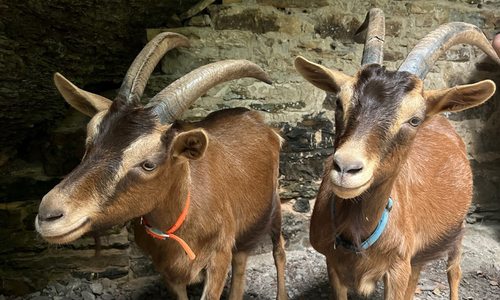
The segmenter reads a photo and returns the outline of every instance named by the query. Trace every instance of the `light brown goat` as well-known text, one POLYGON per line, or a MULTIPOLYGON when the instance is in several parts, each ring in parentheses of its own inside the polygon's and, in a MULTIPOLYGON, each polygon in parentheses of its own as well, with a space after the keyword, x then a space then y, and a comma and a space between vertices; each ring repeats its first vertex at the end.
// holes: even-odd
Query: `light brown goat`
MULTIPOLYGON (((445 111, 458 111, 481 104, 495 93, 495 84, 490 80, 438 90, 424 91, 422 80, 439 55, 455 43, 464 42, 478 46, 499 64, 499 59, 486 38, 476 27, 465 23, 450 23, 439 28, 421 41, 410 54, 398 71, 388 71, 381 65, 384 28, 369 26, 363 59, 364 67, 353 77, 308 61, 300 57, 295 60, 296 68, 306 79, 319 88, 338 95, 335 121, 336 137, 333 155, 326 160, 324 173, 311 221, 310 240, 313 247, 326 256, 329 279, 334 291, 335 299, 347 299, 348 288, 365 295, 371 294, 378 279, 384 279, 385 299, 413 299, 420 272, 425 263, 442 255, 448 255, 448 277, 451 299, 458 300, 458 288, 461 275, 460 260, 464 221, 472 196, 472 177, 464 144, 448 121, 438 114, 445 111), (379 45, 379 49, 369 49, 370 40, 379 45)), ((379 10, 372 10, 368 17, 383 27, 383 13, 379 10)))
POLYGON ((277 191, 279 158, 281 139, 275 131, 265 124, 260 114, 244 109, 233 109, 216 112, 198 123, 183 123, 175 121, 194 101, 216 84, 241 77, 253 77, 269 83, 268 75, 254 63, 242 60, 219 62, 201 67, 176 81, 152 98, 145 107, 139 102, 149 76, 165 52, 174 47, 188 45, 186 37, 172 33, 164 33, 154 38, 141 52, 130 67, 117 97, 113 102, 103 97, 81 90, 57 73, 54 78, 56 86, 69 104, 92 118, 88 125, 86 152, 82 162, 59 184, 42 199, 36 221, 36 229, 50 243, 68 243, 91 231, 109 227, 143 216, 143 224, 136 224, 134 230, 137 244, 151 256, 154 264, 178 299, 187 299, 186 285, 205 280, 202 299, 219 299, 232 261, 232 279, 229 299, 241 299, 244 291, 244 279, 247 256, 262 235, 270 234, 278 277, 278 299, 286 299, 284 280, 285 256, 281 227, 280 199, 277 191))

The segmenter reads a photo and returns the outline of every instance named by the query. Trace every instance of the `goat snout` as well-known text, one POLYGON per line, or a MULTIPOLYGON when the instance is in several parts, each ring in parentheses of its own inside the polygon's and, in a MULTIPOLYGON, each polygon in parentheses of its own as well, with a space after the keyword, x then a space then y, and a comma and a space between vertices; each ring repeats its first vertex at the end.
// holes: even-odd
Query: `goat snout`
POLYGON ((351 174, 353 175, 358 173, 362 171, 364 167, 364 162, 356 157, 338 155, 337 152, 334 156, 333 163, 334 170, 341 173, 344 177, 344 174, 351 174))
POLYGON ((59 209, 55 209, 45 208, 41 206, 38 213, 38 221, 41 222, 50 222, 55 221, 63 217, 64 215, 63 211, 59 209))
POLYGON ((43 197, 38 210, 38 214, 37 218, 38 222, 54 222, 62 218, 65 214, 62 208, 61 201, 57 201, 58 197, 56 192, 51 191, 43 197))
POLYGON ((90 230, 91 224, 87 207, 80 207, 77 211, 68 205, 68 199, 61 193, 57 190, 53 190, 43 197, 39 207, 38 214, 35 219, 35 227, 38 233, 46 240, 52 243, 56 243, 61 244, 70 242, 81 236, 81 235, 90 230))
POLYGON ((334 186, 334 191, 339 197, 346 198, 352 198, 357 196, 364 191, 370 186, 373 176, 373 169, 362 153, 358 153, 351 151, 341 151, 336 152, 333 156, 330 175, 331 180, 334 186))

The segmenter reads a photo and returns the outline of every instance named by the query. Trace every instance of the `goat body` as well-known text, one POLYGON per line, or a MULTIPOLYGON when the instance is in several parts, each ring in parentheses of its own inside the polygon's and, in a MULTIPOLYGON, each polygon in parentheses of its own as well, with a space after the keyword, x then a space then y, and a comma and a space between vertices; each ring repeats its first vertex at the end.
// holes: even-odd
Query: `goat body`
POLYGON ((232 263, 231 299, 242 299, 244 292, 245 270, 247 257, 261 235, 270 233, 273 244, 273 252, 278 275, 278 299, 286 299, 284 280, 285 257, 281 226, 280 200, 277 190, 281 137, 265 123, 259 114, 245 109, 232 109, 213 113, 199 123, 183 123, 176 121, 200 96, 219 83, 244 77, 251 77, 270 83, 268 75, 254 63, 244 60, 228 60, 205 65, 180 78, 154 96, 145 106, 140 101, 149 76, 162 56, 172 48, 190 46, 187 37, 173 33, 161 33, 150 41, 132 63, 114 101, 80 89, 57 72, 54 77, 55 85, 67 102, 76 109, 92 118, 87 126, 86 152, 80 164, 42 199, 35 222, 37 231, 49 242, 61 244, 71 242, 88 232, 108 228, 142 216, 147 224, 135 226, 136 242, 152 257, 154 264, 178 299, 187 300, 186 286, 205 277, 205 288, 201 299, 220 299, 229 267, 232 263))
MULTIPOLYGON (((460 246, 463 229, 463 221, 471 201, 472 193, 472 177, 463 142, 446 119, 441 116, 435 116, 424 123, 418 132, 406 159, 402 164, 400 170, 375 187, 369 189, 361 199, 346 202, 338 201, 332 204, 333 193, 329 176, 331 170, 333 155, 326 163, 325 174, 317 197, 311 222, 311 243, 314 248, 326 256, 330 274, 333 281, 336 277, 344 285, 366 295, 372 292, 377 280, 385 276, 394 280, 391 287, 386 285, 386 289, 399 289, 404 292, 408 289, 407 298, 411 299, 418 280, 418 271, 427 262, 445 254, 449 255, 449 272, 460 272, 457 266, 460 262, 460 246), (386 205, 389 195, 395 201, 383 236, 364 253, 356 253, 335 245, 336 232, 330 224, 343 228, 345 239, 351 239, 358 234, 363 239, 369 236, 376 226, 386 205), (412 274, 412 283, 407 287, 408 278, 405 274, 412 274), (336 217, 332 216, 331 205, 336 205, 336 217)), ((399 294, 395 299, 402 299, 404 294, 399 294)))
POLYGON ((500 65, 500 59, 480 29, 471 24, 456 22, 443 25, 422 39, 409 54, 397 71, 389 71, 380 65, 383 61, 384 21, 383 13, 378 9, 371 9, 358 34, 367 33, 361 69, 353 76, 320 65, 299 57, 295 61, 295 66, 302 76, 317 87, 338 96, 335 111, 335 153, 325 161, 325 170, 311 219, 310 240, 313 247, 325 255, 330 282, 334 290, 335 299, 346 300, 349 287, 366 296, 372 292, 378 279, 384 278, 385 299, 413 299, 420 272, 425 263, 443 255, 448 254, 448 280, 450 287, 450 299, 458 300, 458 288, 461 275, 460 262, 464 220, 472 199, 472 177, 464 144, 451 125, 440 113, 458 111, 482 104, 495 93, 496 85, 490 80, 436 90, 424 91, 423 80, 438 57, 452 45, 465 42, 479 47, 500 65))
MULTIPOLYGON (((277 180, 281 139, 276 132, 264 124, 259 114, 245 109, 231 109, 210 114, 205 120, 197 123, 186 124, 174 123, 171 129, 173 135, 193 129, 203 129, 209 138, 208 146, 202 158, 175 165, 162 181, 167 185, 163 187, 169 193, 147 217, 153 227, 166 229, 174 223, 184 205, 186 188, 190 191, 192 203, 186 220, 177 233, 190 245, 197 256, 195 260, 190 260, 176 242, 153 239, 147 235, 142 224, 136 224, 135 231, 136 242, 146 253, 150 254, 156 268, 165 278, 174 291, 180 286, 194 283, 203 278, 203 270, 206 270, 207 289, 214 285, 212 281, 218 281, 216 289, 221 289, 234 251, 236 257, 246 256, 262 235, 271 234, 278 262, 284 272, 284 252, 280 233, 281 219, 279 196, 277 192, 277 180), (173 177, 177 180, 168 180, 173 177)), ((207 293, 210 295, 220 295, 221 290, 207 293)), ((232 289, 238 289, 233 280, 232 289)))

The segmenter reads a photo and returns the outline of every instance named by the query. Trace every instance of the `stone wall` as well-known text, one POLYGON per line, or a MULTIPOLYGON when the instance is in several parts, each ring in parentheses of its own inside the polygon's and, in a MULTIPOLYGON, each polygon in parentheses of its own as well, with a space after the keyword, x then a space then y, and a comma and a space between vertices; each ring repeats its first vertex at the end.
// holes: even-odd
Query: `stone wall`
MULTIPOLYGON (((279 128, 287 141, 282 152, 281 174, 282 196, 285 209, 294 215, 293 220, 307 220, 311 200, 315 197, 318 179, 322 171, 322 162, 332 150, 333 142, 332 104, 326 94, 303 80, 293 67, 293 58, 300 54, 313 61, 354 74, 359 67, 363 45, 355 43, 352 36, 364 19, 368 8, 378 6, 384 10, 386 17, 385 66, 394 70, 418 40, 441 24, 454 21, 465 21, 481 27, 490 39, 500 28, 500 4, 447 1, 366 1, 361 2, 333 1, 313 1, 313 7, 292 0, 287 6, 281 1, 243 1, 239 4, 210 6, 203 19, 211 21, 200 25, 178 28, 148 29, 148 40, 163 31, 173 31, 187 36, 192 44, 191 48, 177 50, 168 54, 162 61, 161 74, 153 76, 147 94, 152 95, 170 82, 197 67, 217 60, 244 58, 255 62, 264 68, 274 81, 272 86, 246 79, 219 85, 195 103, 192 109, 185 114, 185 119, 198 119, 211 111, 227 107, 244 106, 265 112, 268 122, 279 128)), ((471 163, 474 167, 476 184, 475 201, 484 211, 499 210, 500 182, 500 145, 494 138, 500 131, 497 121, 499 96, 495 95, 486 105, 461 113, 449 114, 450 119, 466 142, 471 163)), ((437 63, 425 81, 426 88, 439 88, 478 81, 487 78, 498 81, 500 77, 500 68, 483 55, 481 51, 470 46, 460 45, 452 48, 437 63)), ((308 243, 302 236, 292 238, 291 245, 308 243)))
POLYGON ((60 122, 67 116, 69 107, 62 101, 52 82, 52 74, 57 71, 61 72, 78 85, 91 91, 100 92, 118 87, 130 63, 146 41, 145 28, 153 26, 165 26, 169 24, 182 24, 177 16, 198 0, 176 0, 162 1, 132 0, 128 1, 114 0, 104 1, 82 0, 75 1, 67 0, 35 0, 25 1, 7 0, 0 3, 0 121, 1 127, 0 134, 0 199, 23 199, 23 195, 15 190, 27 184, 36 186, 33 191, 25 191, 36 197, 52 183, 42 184, 50 179, 43 176, 62 176, 72 168, 78 160, 74 160, 74 149, 70 149, 69 157, 58 166, 37 165, 41 161, 50 162, 56 149, 47 144, 47 139, 54 143, 54 136, 61 136, 60 131, 73 131, 67 125, 60 122), (37 175, 39 180, 33 180, 33 175, 37 175), (21 158, 23 165, 18 167, 21 158))
MULTIPOLYGON (((65 247, 48 247, 32 230, 39 198, 78 162, 82 150, 86 118, 64 107, 62 98, 54 96, 49 74, 57 69, 82 86, 112 97, 130 61, 140 48, 142 31, 150 39, 161 31, 173 31, 186 35, 191 41, 191 48, 174 50, 168 53, 150 80, 146 95, 151 96, 176 79, 199 66, 224 59, 248 59, 262 66, 274 80, 271 86, 248 78, 218 85, 196 102, 183 118, 190 120, 200 119, 211 111, 228 107, 243 106, 262 111, 269 123, 279 128, 286 140, 281 157, 281 193, 287 249, 297 249, 308 245, 307 233, 308 221, 322 171, 322 162, 333 150, 332 98, 304 81, 293 68, 293 57, 300 55, 319 63, 352 74, 358 69, 363 45, 354 42, 352 36, 371 7, 382 7, 386 16, 385 66, 395 69, 417 40, 441 24, 452 21, 465 21, 480 26, 490 39, 500 28, 500 4, 488 1, 394 1, 374 0, 352 1, 322 0, 243 0, 225 4, 214 4, 181 24, 172 17, 170 22, 144 23, 134 29, 135 35, 126 36, 126 31, 107 36, 113 46, 105 50, 89 50, 90 37, 110 33, 105 23, 94 24, 82 17, 77 17, 69 31, 78 50, 54 42, 54 51, 40 52, 41 61, 35 61, 18 48, 8 48, 5 57, 11 71, 17 75, 15 61, 23 62, 29 68, 20 68, 25 73, 35 72, 26 83, 44 88, 39 97, 23 100, 25 89, 7 94, 14 103, 24 103, 22 108, 15 106, 9 108, 17 113, 25 111, 36 116, 23 124, 41 124, 34 142, 23 140, 15 143, 33 150, 12 150, 0 164, 5 175, 0 188, 0 239, 6 241, 0 248, 1 261, 0 270, 0 293, 24 292, 65 276, 125 278, 151 274, 151 269, 147 261, 136 249, 127 230, 123 228, 112 229, 104 238, 100 259, 93 258, 93 238, 86 238, 65 247), (39 102, 55 108, 45 114, 31 113, 45 109, 39 102), (54 55, 65 58, 64 64, 53 59, 54 55), (168 23, 170 27, 154 28, 168 23)), ((498 94, 486 104, 478 108, 448 116, 466 142, 475 177, 475 204, 480 207, 475 218, 498 218, 500 189, 500 144, 497 139, 500 133, 500 98, 498 94)), ((467 46, 454 46, 436 65, 425 81, 427 88, 438 88, 490 78, 500 83, 500 70, 477 49, 467 46)), ((58 24, 68 17, 59 5, 58 13, 50 19, 41 18, 47 7, 30 3, 30 20, 58 24)), ((120 15, 118 2, 102 8, 98 17, 120 15)), ((145 4, 135 22, 155 11, 145 4)), ((46 32, 48 43, 63 33, 46 32)), ((117 18, 115 24, 132 24, 127 17, 117 18)), ((28 13, 22 8, 13 4, 21 16, 28 13)), ((34 29, 21 27, 20 32, 29 31, 34 35, 34 29)), ((23 78, 22 74, 8 82, 14 86, 14 81, 23 78)), ((81 0, 83 7, 92 5, 81 0)), ((268 246, 264 245, 260 251, 266 251, 268 246)))

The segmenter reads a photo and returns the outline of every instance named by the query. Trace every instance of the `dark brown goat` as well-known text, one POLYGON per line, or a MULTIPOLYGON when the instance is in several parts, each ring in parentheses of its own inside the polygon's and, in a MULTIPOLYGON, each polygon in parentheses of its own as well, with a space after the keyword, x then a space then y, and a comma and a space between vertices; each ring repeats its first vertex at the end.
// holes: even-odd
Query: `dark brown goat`
MULTIPOLYGON (((348 288, 368 296, 379 279, 384 279, 385 299, 413 299, 420 272, 425 263, 442 255, 448 255, 448 277, 451 299, 458 300, 458 288, 461 275, 460 261, 464 219, 472 198, 472 177, 464 144, 448 121, 438 114, 445 111, 457 111, 480 105, 495 93, 495 84, 490 80, 438 90, 424 91, 422 80, 441 53, 456 43, 464 42, 478 46, 499 64, 499 59, 488 41, 477 27, 464 23, 450 23, 439 28, 421 41, 409 55, 398 71, 389 71, 381 66, 384 28, 368 28, 363 61, 366 65, 353 77, 311 62, 300 57, 295 60, 296 68, 306 79, 319 88, 338 95, 335 122, 336 135, 334 154, 325 162, 325 171, 311 220, 310 240, 313 247, 326 256, 329 277, 336 299, 347 299, 348 288), (380 48, 373 50, 366 46, 375 40, 380 48)), ((370 19, 379 17, 377 24, 384 24, 381 10, 372 10, 369 15, 370 19)))
POLYGON ((275 131, 265 124, 260 114, 244 109, 231 109, 213 113, 198 123, 183 123, 175 121, 194 101, 216 84, 241 77, 253 77, 269 83, 268 75, 255 64, 245 60, 224 61, 200 67, 173 83, 155 96, 145 107, 139 102, 150 74, 165 52, 174 47, 188 45, 187 39, 179 34, 165 33, 156 37, 144 48, 130 67, 115 101, 79 89, 59 74, 54 76, 55 84, 67 102, 80 111, 92 117, 88 125, 86 152, 81 164, 42 199, 36 221, 36 229, 50 243, 68 243, 88 232, 105 228, 143 216, 143 224, 135 224, 136 243, 152 257, 154 264, 178 299, 187 299, 186 285, 205 280, 202 299, 219 299, 232 261, 232 280, 229 299, 241 299, 244 291, 245 271, 247 257, 261 235, 270 234, 278 277, 278 299, 286 299, 284 280, 285 256, 281 227, 281 214, 277 180, 281 139, 275 131))

